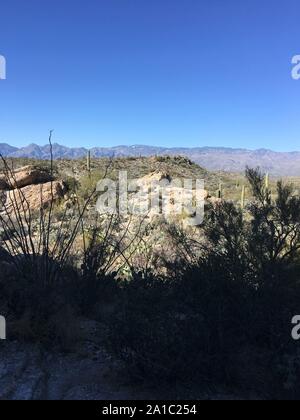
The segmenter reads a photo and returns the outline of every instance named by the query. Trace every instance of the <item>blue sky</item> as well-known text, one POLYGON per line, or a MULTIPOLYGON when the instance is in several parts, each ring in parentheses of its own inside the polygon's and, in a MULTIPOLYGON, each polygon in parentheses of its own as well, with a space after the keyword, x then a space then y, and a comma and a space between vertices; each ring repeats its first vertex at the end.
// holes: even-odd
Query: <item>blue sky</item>
POLYGON ((255 148, 270 148, 276 150, 300 150, 300 82, 291 78, 291 57, 300 52, 299 0, 160 0, 12 0, 1 3, 0 13, 0 53, 7 59, 7 81, 0 80, 0 141, 19 146, 33 142, 46 144, 49 129, 55 129, 55 141, 68 146, 111 146, 121 144, 147 144, 161 146, 219 146, 255 148))

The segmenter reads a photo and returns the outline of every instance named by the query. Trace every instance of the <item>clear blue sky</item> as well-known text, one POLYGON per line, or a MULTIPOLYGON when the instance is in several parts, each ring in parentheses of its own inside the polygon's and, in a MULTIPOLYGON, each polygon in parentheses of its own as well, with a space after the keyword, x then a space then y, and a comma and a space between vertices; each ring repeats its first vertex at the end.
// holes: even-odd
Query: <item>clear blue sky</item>
POLYGON ((34 142, 41 144, 47 143, 48 129, 55 129, 55 141, 70 146, 111 146, 121 144, 147 144, 165 146, 222 146, 256 148, 271 148, 277 150, 300 150, 300 82, 291 78, 291 57, 300 53, 300 7, 299 0, 54 0, 11 0, 0 3, 0 53, 7 58, 7 81, 0 80, 0 141, 19 146, 34 142))

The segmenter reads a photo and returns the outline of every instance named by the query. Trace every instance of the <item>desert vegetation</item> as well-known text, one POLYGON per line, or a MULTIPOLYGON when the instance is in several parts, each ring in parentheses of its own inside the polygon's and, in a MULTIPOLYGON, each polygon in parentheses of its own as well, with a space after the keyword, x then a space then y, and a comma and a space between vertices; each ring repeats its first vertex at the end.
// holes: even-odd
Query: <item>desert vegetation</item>
POLYGON ((245 174, 234 178, 229 174, 208 173, 185 158, 144 158, 91 160, 88 172, 85 160, 64 162, 2 161, 3 183, 0 218, 1 236, 0 271, 0 293, 1 313, 8 320, 8 337, 21 343, 36 343, 52 351, 70 352, 79 338, 77 324, 82 319, 94 320, 100 326, 101 342, 104 349, 118 364, 133 384, 146 384, 165 398, 199 398, 216 396, 220 393, 229 394, 238 398, 299 399, 300 358, 297 343, 291 339, 291 319, 299 310, 300 286, 300 199, 293 186, 272 180, 269 185, 259 169, 247 169, 245 174), (95 184, 100 178, 108 175, 113 178, 126 165, 130 177, 145 176, 154 167, 173 176, 204 176, 215 196, 221 182, 226 188, 222 199, 206 202, 205 223, 192 229, 186 229, 176 220, 172 223, 160 219, 152 220, 124 218, 117 214, 106 217, 96 214, 94 207, 96 197, 95 184), (245 184, 248 190, 248 198, 242 207, 240 201, 241 187, 245 184), (28 181, 37 193, 32 202, 32 189, 28 190, 28 181), (229 200, 228 191, 236 192, 229 200), (27 170, 18 171, 25 163, 27 170))

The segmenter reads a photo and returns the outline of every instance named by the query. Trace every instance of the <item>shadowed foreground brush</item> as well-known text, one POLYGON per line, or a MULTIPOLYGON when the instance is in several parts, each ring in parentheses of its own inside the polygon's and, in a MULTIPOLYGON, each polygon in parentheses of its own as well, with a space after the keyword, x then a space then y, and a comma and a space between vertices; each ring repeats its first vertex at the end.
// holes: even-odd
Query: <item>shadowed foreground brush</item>
MULTIPOLYGON (((256 199, 245 211, 231 203, 222 202, 207 210, 205 223, 199 230, 199 237, 206 238, 197 244, 202 250, 198 261, 187 259, 178 253, 173 276, 171 263, 168 268, 170 273, 169 278, 150 276, 145 279, 138 274, 133 281, 123 283, 120 287, 122 297, 108 322, 107 348, 125 363, 128 373, 140 381, 148 380, 155 387, 170 389, 170 397, 196 397, 201 393, 222 390, 237 390, 240 395, 251 395, 260 398, 299 398, 300 359, 297 342, 291 339, 291 321, 294 315, 299 312, 300 292, 300 257, 300 199, 292 194, 291 188, 279 182, 277 188, 277 198, 272 200, 261 173, 257 170, 247 169, 247 176, 256 199)), ((174 236, 178 243, 178 249, 185 250, 188 243, 183 234, 174 236)))
MULTIPOLYGON (((144 266, 134 264, 134 257, 141 244, 145 245, 147 229, 143 230, 140 223, 129 240, 126 235, 131 229, 132 220, 123 221, 116 215, 107 218, 103 224, 95 222, 87 234, 84 216, 85 207, 75 207, 77 216, 71 224, 66 210, 66 225, 59 225, 56 231, 53 216, 54 202, 47 207, 41 206, 37 226, 35 216, 24 199, 20 208, 16 205, 13 213, 1 212, 0 221, 3 229, 2 242, 6 250, 0 253, 1 260, 7 263, 1 271, 0 291, 3 313, 8 320, 8 333, 20 339, 58 345, 67 350, 78 340, 78 320, 88 316, 101 325, 101 343, 122 365, 134 383, 145 383, 163 391, 166 398, 197 398, 204 393, 231 392, 242 397, 253 396, 260 398, 299 398, 300 358, 297 343, 291 337, 291 320, 299 312, 300 292, 300 200, 293 192, 291 187, 278 182, 276 198, 271 195, 263 176, 258 170, 247 169, 246 174, 255 199, 243 209, 230 202, 222 201, 207 207, 204 225, 195 228, 192 238, 183 230, 175 226, 167 227, 165 233, 175 252, 172 261, 167 262, 166 270, 158 273, 150 266, 151 247, 147 247, 147 258, 143 259, 144 266), (74 238, 81 234, 83 238, 82 264, 72 265, 71 251, 74 238), (125 264, 130 272, 124 275, 122 269, 125 264), (11 270, 7 275, 3 275, 5 269, 11 270)), ((13 179, 13 169, 5 165, 7 178, 13 179)), ((22 188, 13 188, 13 194, 22 194, 22 188)))
POLYGON ((84 215, 87 207, 94 194, 94 190, 81 207, 78 202, 70 209, 66 207, 58 224, 55 214, 55 183, 53 173, 52 145, 51 141, 52 132, 49 139, 51 158, 48 176, 50 180, 48 187, 48 198, 46 202, 44 184, 37 185, 36 209, 32 209, 31 198, 24 191, 17 178, 17 172, 2 156, 3 168, 3 179, 9 189, 6 194, 2 194, 1 201, 2 206, 0 215, 1 241, 3 249, 6 250, 6 259, 10 266, 9 278, 5 278, 4 273, 0 273, 1 281, 1 287, 8 318, 12 320, 12 327, 9 331, 17 331, 18 336, 23 334, 27 339, 33 337, 40 341, 55 341, 55 336, 63 329, 62 336, 67 332, 62 326, 71 321, 75 306, 75 302, 70 289, 76 282, 78 274, 76 268, 70 266, 71 251, 75 241, 79 235, 82 239, 83 259, 85 254, 85 242, 84 215))
POLYGON ((2 231, 3 246, 9 253, 20 277, 28 275, 43 284, 54 284, 59 280, 60 270, 65 267, 73 244, 80 229, 82 234, 84 248, 84 241, 83 216, 94 192, 88 198, 82 207, 77 203, 71 210, 66 207, 59 224, 55 230, 54 204, 55 206, 53 167, 51 133, 49 138, 51 161, 49 170, 50 186, 50 199, 45 204, 42 184, 36 199, 39 203, 38 210, 32 210, 28 198, 24 193, 22 188, 18 186, 14 168, 9 166, 6 160, 2 157, 4 168, 4 178, 10 190, 8 194, 9 200, 9 207, 7 206, 6 197, 2 198, 2 210, 0 214, 0 224, 2 231), (23 265, 26 264, 27 269, 25 271, 23 265))

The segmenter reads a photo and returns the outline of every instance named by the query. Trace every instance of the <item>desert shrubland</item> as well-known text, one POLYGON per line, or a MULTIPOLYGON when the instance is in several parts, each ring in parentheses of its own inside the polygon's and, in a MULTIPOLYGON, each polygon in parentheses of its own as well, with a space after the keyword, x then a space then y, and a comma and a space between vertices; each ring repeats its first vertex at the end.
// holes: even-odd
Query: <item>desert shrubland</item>
MULTIPOLYGON (((216 202, 207 202, 204 222, 201 226, 185 229, 180 222, 152 221, 113 214, 108 217, 97 215, 94 208, 96 179, 106 173, 102 170, 95 176, 85 173, 82 184, 74 172, 69 175, 66 187, 68 205, 64 205, 66 198, 58 199, 53 195, 53 186, 58 177, 50 161, 50 200, 47 206, 42 205, 42 197, 37 209, 30 205, 21 187, 16 184, 9 191, 12 211, 2 210, 0 217, 1 234, 0 271, 1 307, 8 320, 8 334, 19 340, 39 342, 43 345, 68 349, 78 338, 77 323, 83 316, 101 323, 103 334, 103 346, 123 367, 133 382, 143 382, 168 390, 171 397, 195 398, 209 391, 236 392, 243 396, 274 398, 288 397, 299 398, 297 383, 300 375, 297 343, 290 338, 291 320, 298 311, 300 292, 299 276, 300 272, 300 200, 293 187, 282 182, 272 186, 273 191, 266 187, 265 176, 257 169, 247 169, 245 176, 252 199, 242 208, 238 201, 222 199, 216 202)), ((7 176, 14 177, 14 169, 6 162, 4 166, 7 176)), ((168 158, 154 158, 157 164, 165 165, 168 158)), ((194 166, 191 162, 177 160, 182 167, 194 166)), ((90 167, 95 168, 93 160, 90 167)))

